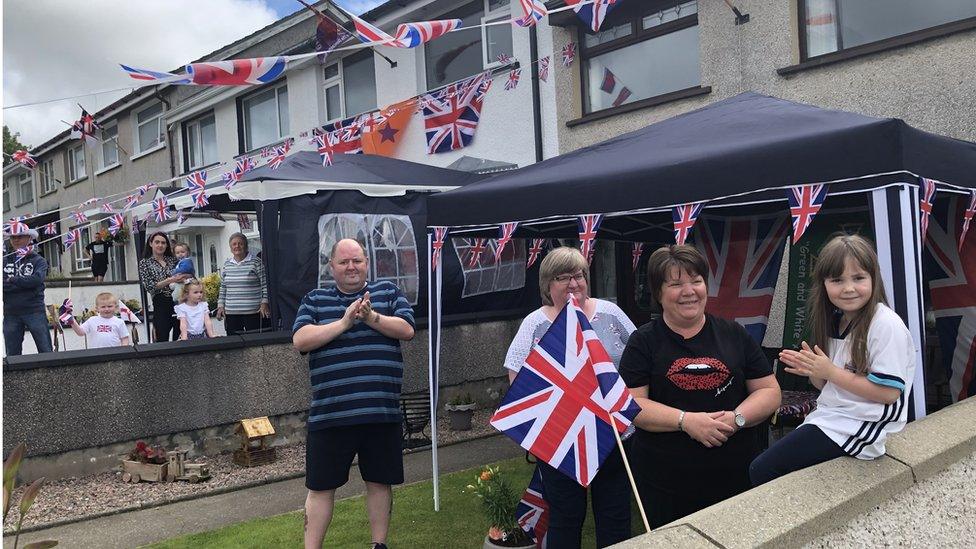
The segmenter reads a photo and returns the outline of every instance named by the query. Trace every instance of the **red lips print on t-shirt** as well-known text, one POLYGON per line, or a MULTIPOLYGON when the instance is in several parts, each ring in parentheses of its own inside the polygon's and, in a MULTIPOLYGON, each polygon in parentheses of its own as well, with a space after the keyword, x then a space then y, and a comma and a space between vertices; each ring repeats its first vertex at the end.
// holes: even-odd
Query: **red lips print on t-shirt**
POLYGON ((665 376, 675 385, 684 390, 713 390, 721 386, 730 378, 730 372, 727 366, 717 358, 702 357, 676 359, 665 376))

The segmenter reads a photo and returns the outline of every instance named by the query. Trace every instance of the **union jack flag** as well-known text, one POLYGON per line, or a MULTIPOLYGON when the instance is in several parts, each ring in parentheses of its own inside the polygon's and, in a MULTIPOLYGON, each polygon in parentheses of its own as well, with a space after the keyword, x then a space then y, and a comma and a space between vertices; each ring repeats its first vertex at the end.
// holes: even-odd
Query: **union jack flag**
POLYGON ((423 108, 428 154, 458 150, 470 144, 474 137, 478 124, 485 95, 491 85, 491 79, 483 73, 474 77, 449 85, 440 92, 425 95, 423 108))
POLYGON ((28 225, 22 221, 27 216, 22 216, 9 220, 4 226, 4 232, 8 235, 23 235, 28 234, 30 229, 28 225))
POLYGON ((929 220, 932 210, 934 198, 936 191, 936 181, 923 178, 920 190, 921 194, 920 203, 920 211, 921 239, 923 244, 925 243, 929 220))
POLYGON ((81 233, 80 229, 76 228, 70 230, 65 234, 63 238, 65 250, 69 250, 77 243, 81 242, 81 233))
POLYGON ((942 365, 949 381, 949 387, 953 402, 976 395, 976 239, 967 239, 960 251, 956 231, 960 225, 957 220, 964 215, 967 204, 967 197, 951 196, 935 203, 928 238, 923 249, 923 278, 929 281, 929 293, 941 349, 942 365))
POLYGON ((542 253, 544 244, 546 239, 542 238, 533 238, 528 251, 526 269, 531 268, 538 259, 542 253))
POLYGON ((962 249, 965 238, 973 218, 976 213, 976 190, 971 190, 968 205, 963 215, 963 223, 959 238, 958 246, 960 251, 962 249))
POLYGON ((177 210, 177 219, 178 225, 182 225, 185 221, 187 217, 187 214, 185 210, 181 209, 177 210))
POLYGON ((72 318, 73 307, 73 303, 71 299, 67 297, 63 302, 61 306, 59 306, 59 320, 64 327, 69 326, 72 318))
POLYGON ((279 168, 284 161, 286 157, 287 150, 285 146, 279 146, 274 149, 273 156, 269 159, 268 164, 271 170, 275 170, 279 168))
POLYGON ((595 250, 595 241, 598 231, 603 219, 603 214, 590 214, 586 215, 582 215, 578 217, 578 228, 581 244, 581 252, 588 262, 592 262, 592 257, 595 250))
POLYGON ((402 48, 413 48, 437 38, 462 26, 462 19, 449 19, 432 21, 405 23, 398 25, 394 41, 386 44, 392 46, 402 48))
POLYGON ((438 226, 433 228, 432 247, 431 263, 433 271, 436 271, 442 254, 442 250, 450 228, 442 226, 438 226))
POLYGON ((153 205, 152 212, 156 223, 161 223, 172 218, 168 210, 168 200, 166 196, 163 196, 153 201, 153 205))
POLYGON ((78 223, 86 223, 88 220, 87 215, 83 211, 79 210, 71 213, 71 217, 78 223))
POLYGON ((550 67, 550 56, 543 57, 539 61, 538 69, 539 79, 545 83, 548 79, 550 67))
POLYGON ((80 118, 72 125, 70 137, 78 139, 84 139, 88 145, 97 145, 98 141, 94 134, 95 130, 100 128, 94 117, 87 112, 83 107, 80 118))
POLYGON ((635 273, 638 271, 640 260, 643 254, 644 244, 639 242, 632 243, 632 268, 635 273))
POLYGON ((357 133, 355 137, 347 140, 342 138, 344 134, 352 136, 351 132, 345 132, 338 130, 316 136, 312 141, 316 146, 318 151, 322 158, 322 162, 323 166, 331 166, 334 162, 334 155, 339 154, 358 154, 362 152, 362 143, 361 134, 357 133))
POLYGON ((122 214, 116 213, 109 218, 109 225, 108 230, 111 235, 114 236, 121 230, 124 228, 124 218, 122 214))
POLYGON ((245 156, 238 159, 235 163, 235 167, 229 172, 225 173, 223 177, 225 181, 224 185, 226 189, 230 189, 238 183, 244 176, 249 171, 254 168, 254 162, 249 156, 245 156))
POLYGON ((37 166, 37 161, 28 151, 24 150, 16 150, 11 156, 14 161, 16 161, 29 168, 33 168, 37 166))
POLYGON ((284 72, 287 62, 285 57, 269 57, 193 63, 186 66, 186 72, 193 85, 225 85, 229 86, 256 85, 268 83, 276 79, 284 72))
POLYGON ((536 544, 537 549, 547 547, 546 538, 549 520, 549 505, 545 498, 544 488, 539 467, 537 466, 526 490, 516 508, 516 518, 520 527, 536 544))
POLYGON ((517 222, 512 222, 508 223, 504 223, 499 226, 499 237, 496 244, 496 248, 494 256, 496 263, 500 262, 503 251, 511 239, 513 234, 519 223, 517 222))
POLYGON ((528 27, 536 24, 549 13, 542 0, 519 0, 519 6, 522 11, 522 16, 514 19, 513 23, 521 27, 528 27))
POLYGON ((789 218, 784 214, 761 216, 701 216, 696 233, 696 244, 705 257, 709 268, 707 311, 716 316, 735 320, 745 327, 752 337, 759 343, 763 340, 784 249, 784 241, 790 230, 789 218))
POLYGON ((114 213, 115 211, 114 207, 113 207, 111 202, 106 202, 100 207, 100 211, 104 213, 114 213))
POLYGON ((253 226, 249 216, 244 213, 237 214, 237 218, 241 231, 248 230, 252 230, 253 226))
POLYGON ((35 248, 33 244, 29 244, 24 247, 18 248, 15 251, 15 253, 17 260, 22 260, 33 252, 35 248))
POLYGON ((472 242, 469 252, 469 257, 468 268, 475 268, 479 263, 481 256, 487 247, 487 239, 483 238, 475 238, 472 242))
POLYGON ((140 196, 136 194, 126 196, 125 201, 124 210, 128 210, 132 208, 139 200, 140 196))
POLYGON ((511 63, 513 58, 509 55, 505 53, 499 53, 496 58, 499 63, 503 65, 506 65, 511 63))
POLYGON ((810 185, 801 185, 792 187, 787 190, 787 196, 789 201, 793 230, 792 241, 795 245, 812 222, 815 216, 820 210, 827 195, 827 184, 812 184, 810 185))
POLYGON ((592 32, 598 32, 606 16, 618 0, 566 0, 566 5, 572 6, 578 17, 589 26, 592 32))
POLYGON ((43 228, 43 233, 46 235, 57 235, 57 226, 56 222, 52 222, 47 224, 43 228))
POLYGON ((150 190, 157 185, 154 183, 148 183, 150 184, 145 184, 138 187, 137 191, 140 198, 150 191, 150 190))
POLYGON ((675 240, 676 244, 683 245, 686 241, 704 205, 704 201, 695 203, 687 204, 674 207, 672 212, 675 240))
POLYGON ((522 69, 518 68, 510 71, 508 78, 504 86, 505 91, 512 90, 516 88, 519 82, 522 69))
POLYGON ((605 349, 575 299, 571 298, 540 341, 533 347, 490 423, 537 457, 587 487, 606 458, 616 446, 613 428, 623 433, 640 410, 618 373, 605 349))
POLYGON ((207 173, 201 170, 188 175, 185 181, 185 184, 193 200, 195 207, 202 207, 208 205, 209 203, 206 193, 207 173))
POLYGON ((574 62, 576 55, 576 42, 569 42, 563 47, 561 52, 562 58, 562 63, 564 67, 568 67, 574 62))
POLYGON ((387 33, 356 16, 344 10, 341 10, 354 22, 355 31, 361 42, 366 43, 380 42, 385 44, 394 42, 395 38, 387 33))
POLYGON ((157 82, 164 81, 168 83, 181 85, 190 84, 191 80, 180 75, 168 72, 161 72, 138 68, 120 64, 121 68, 133 79, 148 82, 157 82))

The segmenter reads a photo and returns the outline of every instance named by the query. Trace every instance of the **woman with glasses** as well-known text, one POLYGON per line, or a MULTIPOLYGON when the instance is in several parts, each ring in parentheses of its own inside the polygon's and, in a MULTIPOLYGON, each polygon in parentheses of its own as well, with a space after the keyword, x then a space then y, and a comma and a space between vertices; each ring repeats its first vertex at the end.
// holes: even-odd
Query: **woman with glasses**
MULTIPOLYGON (((533 345, 539 341, 566 304, 571 294, 575 297, 613 362, 617 366, 630 335, 635 329, 635 325, 617 305, 608 301, 592 298, 588 296, 589 264, 578 249, 562 247, 551 251, 541 263, 539 277, 540 292, 544 306, 526 316, 508 350, 505 363, 510 382, 514 381, 533 345)), ((630 488, 619 449, 614 449, 589 485, 595 522, 597 547, 603 547, 631 538, 630 488)), ((581 544, 581 532, 586 513, 587 491, 574 480, 546 463, 538 462, 550 514, 547 541, 549 547, 578 548, 581 544)))

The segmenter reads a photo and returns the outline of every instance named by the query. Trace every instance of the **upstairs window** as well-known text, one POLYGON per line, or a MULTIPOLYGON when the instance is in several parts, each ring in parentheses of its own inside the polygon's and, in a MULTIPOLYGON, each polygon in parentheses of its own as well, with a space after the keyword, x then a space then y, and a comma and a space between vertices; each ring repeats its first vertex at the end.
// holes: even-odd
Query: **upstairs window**
POLYGON ((19 197, 18 206, 31 202, 33 199, 33 179, 32 174, 28 171, 17 174, 19 197))
POLYGON ((976 0, 799 0, 801 39, 801 56, 803 60, 899 36, 976 16, 976 0))
POLYGON ((68 150, 68 161, 67 165, 68 177, 69 182, 73 183, 86 177, 86 162, 84 145, 81 145, 68 150))
POLYGON ((142 153, 163 145, 165 142, 165 129, 162 121, 163 107, 161 103, 157 103, 136 113, 136 149, 135 154, 142 153))
POLYGON ((111 167, 119 163, 117 138, 118 134, 118 128, 117 123, 113 125, 101 128, 101 163, 103 168, 111 167))
POLYGON ((366 50, 342 59, 325 67, 323 73, 324 79, 325 121, 333 121, 375 110, 377 106, 375 68, 373 50, 366 50))
POLYGON ((701 82, 699 49, 698 2, 693 0, 680 2, 649 1, 645 9, 631 19, 593 34, 584 34, 580 40, 584 86, 584 113, 586 114, 699 86, 701 82))
POLYGON ((11 209, 10 196, 8 183, 5 178, 3 181, 2 193, 3 211, 6 212, 11 209))
POLYGON ((281 84, 260 91, 244 98, 241 102, 244 130, 244 152, 253 150, 276 142, 289 135, 289 117, 287 85, 281 84))
POLYGON ((184 172, 194 171, 218 162, 215 116, 212 112, 203 116, 190 121, 183 124, 183 147, 185 152, 184 165, 184 172))
POLYGON ((57 180, 54 176, 54 159, 49 159, 40 163, 38 171, 39 177, 41 184, 41 196, 56 191, 57 180))
POLYGON ((436 19, 462 19, 462 27, 471 27, 447 34, 424 45, 427 89, 434 89, 458 80, 471 76, 491 67, 499 65, 497 59, 500 54, 513 55, 511 25, 501 25, 478 28, 481 23, 509 19, 511 15, 510 0, 476 0, 458 9, 440 16, 436 19))

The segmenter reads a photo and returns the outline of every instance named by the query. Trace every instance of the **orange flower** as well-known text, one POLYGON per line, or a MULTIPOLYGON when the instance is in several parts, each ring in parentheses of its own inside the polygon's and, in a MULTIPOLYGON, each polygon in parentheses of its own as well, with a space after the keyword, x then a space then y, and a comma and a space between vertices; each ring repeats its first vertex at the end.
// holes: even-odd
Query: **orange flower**
POLYGON ((492 475, 491 471, 488 470, 484 470, 480 475, 480 480, 483 481, 487 481, 491 479, 492 475))
POLYGON ((491 540, 498 541, 504 539, 504 532, 496 526, 492 526, 488 532, 488 536, 491 540))

